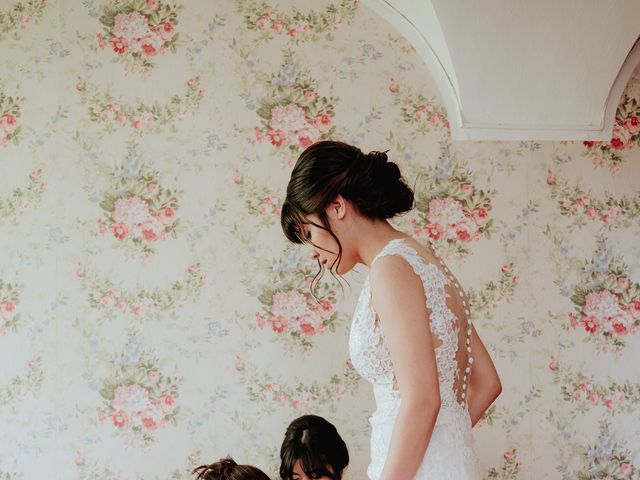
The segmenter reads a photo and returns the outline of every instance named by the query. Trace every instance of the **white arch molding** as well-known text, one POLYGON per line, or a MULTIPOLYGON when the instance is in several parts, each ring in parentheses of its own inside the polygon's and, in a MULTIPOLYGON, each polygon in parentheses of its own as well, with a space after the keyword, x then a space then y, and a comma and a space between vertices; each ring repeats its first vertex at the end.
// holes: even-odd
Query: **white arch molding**
MULTIPOLYGON (((633 0, 620 0, 615 14, 603 13, 602 8, 612 11, 611 4, 597 0, 566 1, 565 12, 559 11, 559 4, 553 0, 540 0, 531 3, 529 9, 539 9, 522 13, 523 3, 509 0, 486 0, 482 2, 466 2, 462 0, 363 0, 364 4, 388 22, 411 43, 425 64, 438 88, 448 115, 452 138, 456 140, 610 140, 619 100, 636 66, 640 64, 640 24, 633 19, 640 18, 640 2, 633 0), (525 71, 521 72, 521 84, 509 88, 521 88, 521 96, 513 89, 515 101, 496 116, 492 109, 496 95, 487 94, 487 103, 483 105, 482 85, 474 85, 469 74, 469 50, 475 54, 483 50, 464 37, 480 21, 496 21, 495 31, 503 27, 505 16, 521 24, 511 29, 519 35, 514 40, 516 47, 528 33, 522 28, 543 29, 548 48, 533 52, 542 59, 541 64, 556 65, 546 79, 533 77, 525 71), (567 43, 568 28, 559 31, 557 40, 552 38, 553 28, 547 26, 545 15, 546 7, 553 11, 557 25, 566 25, 563 13, 584 30, 594 26, 590 47, 601 45, 600 49, 572 51, 576 46, 567 43), (567 65, 567 71, 563 70, 562 55, 574 55, 596 64, 577 63, 567 65), (598 85, 578 82, 584 71, 592 71, 598 85), (548 82, 548 95, 538 88, 538 97, 530 94, 544 81, 548 82), (567 81, 561 94, 553 87, 567 81), (579 79, 575 88, 571 88, 571 78, 579 79), (470 12, 471 8, 481 8, 483 12, 470 12), (575 18, 577 8, 582 18, 575 18), (560 102, 567 99, 567 108, 560 102), (517 10, 508 12, 510 5, 517 10), (530 106, 523 100, 529 97, 530 106), (539 15, 538 24, 533 13, 539 15), (547 63, 545 55, 551 58, 547 63)), ((495 46, 504 45, 506 51, 513 45, 506 29, 496 44, 487 44, 493 55, 486 63, 496 65, 496 59, 510 59, 509 52, 495 51, 495 46)), ((488 67, 480 75, 484 80, 493 73, 497 88, 504 79, 501 70, 488 67)), ((532 38, 543 33, 531 31, 532 38)))

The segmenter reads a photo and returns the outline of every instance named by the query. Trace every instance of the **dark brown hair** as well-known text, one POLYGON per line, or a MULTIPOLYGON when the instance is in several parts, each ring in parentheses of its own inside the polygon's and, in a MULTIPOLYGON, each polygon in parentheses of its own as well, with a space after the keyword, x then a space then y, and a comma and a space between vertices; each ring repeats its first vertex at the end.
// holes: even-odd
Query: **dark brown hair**
POLYGON ((314 415, 305 415, 294 420, 287 428, 280 452, 281 463, 280 474, 282 480, 293 480, 293 470, 295 463, 299 461, 302 469, 306 476, 310 478, 319 478, 325 476, 333 480, 341 480, 344 469, 349 465, 349 455, 346 445, 332 424, 322 417, 314 415))
POLYGON ((227 457, 209 465, 202 465, 193 470, 193 474, 196 475, 196 480, 270 480, 268 476, 259 469, 250 465, 238 465, 231 457, 227 457))
MULTIPOLYGON (((340 195, 351 202, 361 214, 370 219, 388 219, 411 210, 414 204, 414 193, 402 177, 398 165, 388 160, 386 152, 373 151, 366 154, 356 147, 339 141, 321 141, 310 146, 301 153, 292 171, 281 213, 281 225, 286 238, 294 243, 304 243, 308 241, 303 234, 303 224, 309 223, 306 217, 311 214, 316 214, 322 223, 316 227, 325 229, 332 235, 338 246, 337 258, 330 267, 331 272, 338 266, 342 255, 342 246, 330 228, 326 212, 327 207, 340 195)), ((313 281, 319 279, 323 272, 323 266, 319 264, 320 270, 313 281)))

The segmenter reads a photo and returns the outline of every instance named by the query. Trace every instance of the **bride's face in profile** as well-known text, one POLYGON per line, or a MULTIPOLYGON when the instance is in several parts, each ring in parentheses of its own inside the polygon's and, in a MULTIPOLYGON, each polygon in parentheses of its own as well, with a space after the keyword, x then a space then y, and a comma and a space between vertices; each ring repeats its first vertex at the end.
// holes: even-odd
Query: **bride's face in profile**
MULTIPOLYGON (((343 275, 351 270, 355 266, 356 262, 352 251, 349 247, 349 238, 336 225, 332 227, 332 231, 340 241, 340 245, 328 230, 321 227, 322 223, 319 217, 315 214, 311 214, 306 217, 307 223, 304 224, 302 234, 310 250, 310 257, 315 260, 319 261, 328 269, 333 266, 332 270, 339 275, 343 275), (342 253, 339 264, 333 265, 337 258, 340 247, 341 245, 342 249, 342 253)), ((332 212, 328 210, 328 215, 330 224, 336 221, 332 212)))
MULTIPOLYGON (((302 468, 299 460, 294 463, 293 469, 293 480, 331 480, 331 478, 326 476, 320 477, 308 477, 304 472, 302 468)), ((326 466, 328 470, 333 471, 330 466, 326 466)))

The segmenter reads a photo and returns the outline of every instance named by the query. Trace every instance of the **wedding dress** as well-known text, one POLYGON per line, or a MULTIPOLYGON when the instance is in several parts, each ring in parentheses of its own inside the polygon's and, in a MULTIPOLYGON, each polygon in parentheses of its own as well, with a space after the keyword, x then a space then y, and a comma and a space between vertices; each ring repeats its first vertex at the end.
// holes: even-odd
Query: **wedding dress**
MULTIPOLYGON (((371 266, 383 255, 396 255, 402 257, 412 268, 423 284, 429 316, 425 321, 425 329, 430 327, 433 337, 440 386, 441 406, 427 450, 414 479, 445 480, 480 480, 481 476, 477 460, 472 445, 471 422, 467 406, 467 392, 473 359, 471 355, 471 323, 466 297, 453 276, 437 256, 439 264, 428 262, 420 256, 408 239, 394 239, 386 245, 372 261, 371 266)), ((351 360, 358 373, 373 385, 377 409, 370 419, 371 429, 371 462, 366 472, 370 480, 378 480, 384 465, 401 399, 395 380, 391 357, 375 312, 370 304, 371 293, 369 279, 367 275, 355 310, 350 333, 349 346, 351 360)))

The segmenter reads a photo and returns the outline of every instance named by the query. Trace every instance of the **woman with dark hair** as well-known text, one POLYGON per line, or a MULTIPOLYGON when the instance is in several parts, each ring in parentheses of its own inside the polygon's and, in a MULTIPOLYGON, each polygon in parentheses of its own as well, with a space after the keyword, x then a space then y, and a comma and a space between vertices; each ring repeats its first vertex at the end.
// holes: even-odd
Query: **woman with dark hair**
POLYGON ((324 141, 310 146, 300 156, 293 168, 281 214, 282 229, 289 241, 310 245, 310 257, 318 262, 319 270, 315 283, 327 266, 332 274, 343 275, 359 263, 369 267, 354 315, 349 342, 351 360, 357 371, 373 385, 377 409, 371 417, 371 460, 367 473, 371 480, 449 479, 454 480, 479 480, 481 475, 472 444, 471 429, 501 392, 501 384, 493 363, 471 322, 467 296, 452 273, 430 245, 424 245, 392 226, 387 220, 413 209, 414 193, 402 177, 398 166, 382 152, 363 153, 359 148, 340 142, 324 141))
POLYGON ((281 461, 280 474, 282 480, 307 480, 311 479, 328 480, 341 480, 343 473, 349 462, 349 455, 346 445, 333 425, 324 418, 313 415, 305 415, 294 420, 288 427, 281 447, 280 456, 281 461))
POLYGON ((202 465, 193 470, 193 474, 196 475, 196 480, 270 480, 266 474, 259 469, 250 465, 238 465, 231 457, 227 457, 215 463, 207 465, 202 465))

